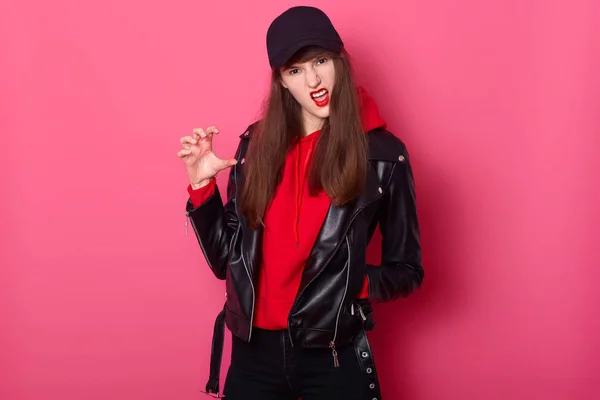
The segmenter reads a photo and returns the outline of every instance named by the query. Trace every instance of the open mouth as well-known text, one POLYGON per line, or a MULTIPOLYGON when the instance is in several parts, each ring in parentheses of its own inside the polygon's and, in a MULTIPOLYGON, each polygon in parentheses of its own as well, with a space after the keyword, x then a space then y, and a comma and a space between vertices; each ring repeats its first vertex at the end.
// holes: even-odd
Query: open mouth
POLYGON ((320 107, 324 107, 328 105, 329 101, 329 93, 326 89, 322 89, 320 90, 311 92, 310 94, 312 99, 315 103, 316 105, 320 107))

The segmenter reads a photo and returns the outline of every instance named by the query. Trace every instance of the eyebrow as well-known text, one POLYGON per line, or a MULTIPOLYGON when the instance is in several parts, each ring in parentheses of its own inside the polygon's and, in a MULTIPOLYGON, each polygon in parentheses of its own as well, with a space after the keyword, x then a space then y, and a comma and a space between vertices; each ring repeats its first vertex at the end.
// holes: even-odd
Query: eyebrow
MULTIPOLYGON (((299 63, 303 64, 305 63, 314 62, 324 58, 327 58, 327 55, 323 54, 319 55, 317 55, 314 57, 305 61, 299 63)), ((300 68, 300 65, 296 63, 294 63, 287 67, 284 67, 284 71, 286 71, 292 69, 300 68)))

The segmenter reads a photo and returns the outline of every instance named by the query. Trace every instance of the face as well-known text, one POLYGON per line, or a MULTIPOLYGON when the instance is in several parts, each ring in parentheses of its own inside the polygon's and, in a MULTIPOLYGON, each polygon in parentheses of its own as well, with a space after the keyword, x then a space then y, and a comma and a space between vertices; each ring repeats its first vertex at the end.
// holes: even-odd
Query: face
POLYGON ((325 118, 329 117, 330 108, 329 103, 335 79, 335 70, 333 60, 326 57, 318 57, 306 62, 293 64, 288 67, 281 69, 281 83, 283 87, 287 89, 301 106, 304 120, 305 129, 308 131, 314 131, 320 127, 325 118))

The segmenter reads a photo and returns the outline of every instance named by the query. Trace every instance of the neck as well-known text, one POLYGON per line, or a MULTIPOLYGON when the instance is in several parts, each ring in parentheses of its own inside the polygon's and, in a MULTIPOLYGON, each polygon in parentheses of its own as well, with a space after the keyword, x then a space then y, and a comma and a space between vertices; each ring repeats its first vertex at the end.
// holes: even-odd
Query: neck
POLYGON ((325 119, 316 116, 310 113, 303 109, 302 111, 303 125, 304 129, 303 136, 307 136, 322 128, 325 119))

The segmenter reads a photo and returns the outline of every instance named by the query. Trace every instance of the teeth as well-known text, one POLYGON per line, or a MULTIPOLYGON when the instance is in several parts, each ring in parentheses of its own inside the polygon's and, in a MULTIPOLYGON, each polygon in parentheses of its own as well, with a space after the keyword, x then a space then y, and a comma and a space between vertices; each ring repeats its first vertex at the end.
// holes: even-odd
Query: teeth
POLYGON ((318 93, 313 94, 312 97, 315 98, 324 96, 327 92, 327 90, 323 89, 323 90, 318 92, 318 93))

